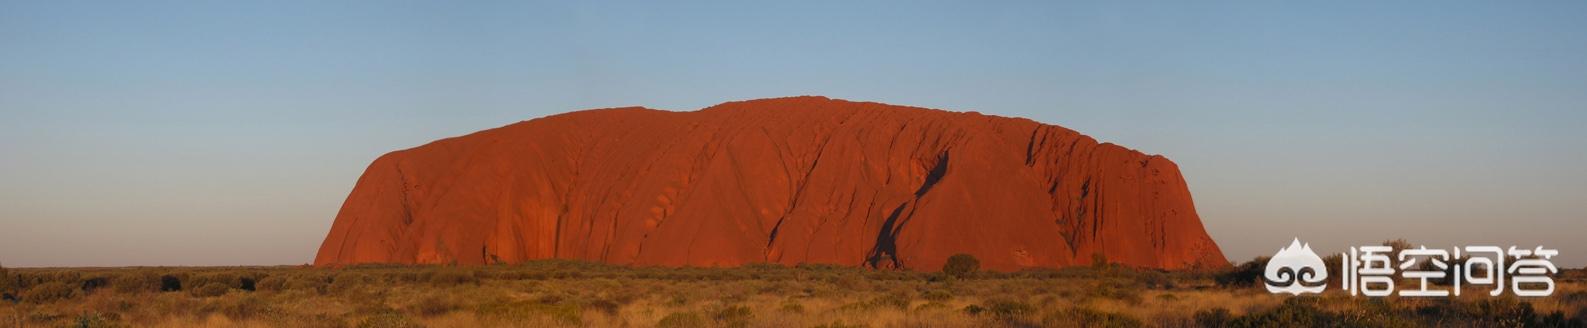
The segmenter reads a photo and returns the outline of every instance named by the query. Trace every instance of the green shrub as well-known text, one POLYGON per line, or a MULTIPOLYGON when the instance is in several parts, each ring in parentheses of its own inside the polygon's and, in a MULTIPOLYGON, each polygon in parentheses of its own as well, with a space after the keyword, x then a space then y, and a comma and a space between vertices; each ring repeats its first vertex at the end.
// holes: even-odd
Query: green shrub
POLYGON ((663 317, 657 324, 657 328, 688 328, 703 327, 708 325, 702 316, 692 312, 676 312, 663 317))
POLYGON ((99 289, 104 288, 110 285, 110 281, 108 277, 102 276, 93 276, 82 280, 80 284, 80 289, 85 295, 93 292, 99 289))
POLYGON ((979 269, 979 261, 972 255, 960 253, 950 256, 942 269, 943 273, 956 278, 963 278, 973 273, 979 269))
POLYGON ((178 291, 182 290, 182 283, 181 278, 173 275, 164 275, 160 277, 161 284, 160 291, 163 292, 171 292, 178 291))
POLYGON ((38 303, 46 303, 73 298, 77 295, 77 289, 72 286, 62 282, 53 281, 35 286, 21 293, 21 299, 29 302, 38 303))
POLYGON ((257 290, 257 282, 263 275, 248 275, 246 276, 242 276, 238 278, 239 284, 238 289, 247 291, 252 292, 257 290))

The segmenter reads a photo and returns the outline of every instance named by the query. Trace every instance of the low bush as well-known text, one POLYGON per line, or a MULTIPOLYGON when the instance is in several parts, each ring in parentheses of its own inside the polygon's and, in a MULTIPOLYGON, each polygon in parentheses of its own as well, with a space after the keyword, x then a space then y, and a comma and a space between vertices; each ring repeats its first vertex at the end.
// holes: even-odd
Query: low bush
POLYGON ((592 309, 609 316, 616 316, 622 306, 613 301, 604 299, 597 299, 585 303, 583 307, 592 309))
POLYGON ((237 274, 230 272, 209 272, 211 273, 194 274, 183 281, 190 286, 204 286, 214 284, 222 285, 228 288, 240 288, 240 280, 237 274))
POLYGON ((1196 324, 1202 327, 1225 327, 1233 319, 1233 315, 1227 309, 1221 308, 1215 308, 1213 309, 1202 310, 1193 314, 1193 319, 1196 324))
POLYGON ((1571 304, 1587 304, 1587 290, 1580 290, 1576 291, 1567 293, 1562 297, 1562 301, 1571 304))
POLYGON ((1254 285, 1261 280, 1267 263, 1269 259, 1266 257, 1257 257, 1252 260, 1239 265, 1217 274, 1214 278, 1217 283, 1221 286, 1228 287, 1248 287, 1254 285))
POLYGON ((896 291, 878 297, 872 300, 872 304, 881 307, 889 307, 903 310, 907 310, 913 301, 913 296, 909 293, 905 291, 896 291))
POLYGON ((182 286, 182 282, 180 278, 172 275, 165 275, 160 277, 161 286, 159 290, 162 292, 168 292, 181 291, 183 287, 182 286))
POLYGON ((422 298, 412 306, 412 311, 422 316, 429 317, 442 315, 459 309, 459 306, 448 298, 438 295, 429 295, 422 298))
POLYGON ((34 303, 47 303, 62 300, 71 299, 77 295, 77 289, 70 285, 60 282, 47 282, 30 288, 20 294, 20 299, 34 303))
POLYGON ((72 327, 87 328, 101 328, 124 327, 126 325, 118 324, 113 315, 108 315, 97 313, 86 313, 78 316, 74 321, 72 327))
POLYGON ((797 314, 802 314, 805 312, 805 308, 803 304, 795 300, 790 299, 783 302, 779 308, 779 311, 786 313, 797 314))
POLYGON ((543 302, 522 301, 518 302, 493 302, 482 305, 475 313, 489 320, 499 322, 503 325, 516 326, 538 322, 539 319, 548 318, 566 325, 582 325, 582 309, 575 304, 562 302, 552 304, 543 302))
MULTIPOLYGON (((1248 287, 1224 289, 1218 286, 1257 284, 1259 272, 1239 279, 1238 269, 1214 272, 1167 272, 1110 265, 1105 271, 1084 267, 1006 272, 978 272, 968 279, 951 278, 945 273, 877 271, 814 265, 786 268, 766 264, 743 268, 630 268, 559 261, 483 267, 378 266, 329 269, 306 267, 244 268, 20 269, 0 273, 18 305, 0 304, 0 327, 105 325, 182 326, 229 319, 239 325, 299 327, 403 327, 432 321, 440 325, 510 326, 655 325, 664 327, 817 326, 901 326, 924 325, 1042 327, 1133 327, 1141 325, 1231 327, 1303 326, 1366 327, 1446 326, 1513 327, 1579 327, 1587 312, 1587 293, 1579 283, 1560 277, 1557 296, 1549 298, 1488 297, 1443 299, 1338 297, 1334 295, 1268 298, 1265 291, 1248 287), (1249 299, 1195 311, 1231 297, 1249 299), (257 293, 245 293, 246 279, 253 279, 257 293), (1144 286, 1157 286, 1165 291, 1147 291, 1144 286), (1162 305, 1162 310, 1136 308, 1162 305), (164 289, 182 293, 150 293, 164 289)), ((1239 266, 1259 268, 1260 259, 1239 266)))
POLYGON ((138 271, 134 272, 127 272, 116 275, 111 278, 110 284, 114 290, 120 293, 126 293, 130 294, 160 291, 162 287, 160 277, 156 273, 144 271, 138 271))
POLYGON ((217 311, 230 319, 239 321, 261 319, 271 319, 280 314, 278 309, 259 297, 254 295, 247 295, 245 296, 220 302, 217 311))
POLYGON ((972 304, 963 308, 962 311, 968 315, 975 316, 979 315, 986 312, 986 308, 976 304, 972 304))
POLYGON ((1126 282, 1115 280, 1102 280, 1093 283, 1086 291, 1084 297, 1091 298, 1102 298, 1120 300, 1132 304, 1138 304, 1142 302, 1141 291, 1137 286, 1126 282))
MULTIPOLYGON (((1048 327, 1142 327, 1146 326, 1143 322, 1133 317, 1123 314, 1103 312, 1084 307, 1076 307, 1051 313, 1043 317, 1041 326, 1048 327)), ((1223 327, 1218 324, 1209 327, 1223 327)))
POLYGON ((267 322, 270 322, 272 326, 302 328, 343 328, 348 327, 348 323, 340 317, 322 313, 315 314, 289 314, 268 318, 267 322))
POLYGON ((703 317, 693 312, 676 312, 668 315, 659 320, 656 326, 659 328, 688 328, 703 327, 708 324, 703 317))
POLYGON ((753 313, 748 307, 742 306, 728 306, 716 311, 713 315, 713 319, 722 327, 745 327, 749 325, 751 319, 753 319, 753 313))
POLYGON ((335 294, 343 294, 355 291, 361 287, 372 283, 375 279, 368 275, 362 273, 346 272, 336 274, 332 279, 330 283, 326 286, 326 291, 335 294))
POLYGON ((224 295, 232 289, 229 286, 225 284, 217 282, 210 282, 190 290, 191 294, 196 297, 215 297, 224 295))
POLYGON ((934 311, 941 310, 949 308, 947 304, 940 302, 928 302, 917 306, 912 310, 917 311, 934 311))
POLYGON ((478 284, 478 279, 472 273, 459 269, 449 268, 439 269, 429 272, 426 280, 433 285, 440 287, 448 287, 469 284, 478 284))
POLYGON ((0 293, 8 293, 13 292, 14 281, 11 275, 7 269, 2 265, 0 265, 0 293))
POLYGON ((239 277, 239 285, 238 289, 247 291, 251 292, 256 291, 257 287, 257 279, 259 278, 249 276, 251 277, 239 277))
POLYGON ((325 293, 329 284, 324 278, 316 275, 296 275, 288 278, 284 286, 284 290, 290 290, 305 291, 317 293, 325 293))
POLYGON ((80 289, 85 295, 90 294, 96 290, 109 286, 110 282, 109 277, 99 276, 83 279, 80 285, 80 289))
POLYGON ((1032 314, 1036 311, 1035 307, 1029 304, 1023 302, 1008 300, 994 300, 986 304, 987 313, 1000 318, 1011 318, 1024 316, 1032 314))
POLYGON ((415 322, 411 319, 399 312, 387 310, 379 312, 359 322, 357 328, 421 328, 424 326, 415 322))
POLYGON ((963 278, 973 273, 979 269, 980 261, 971 255, 961 253, 950 256, 947 260, 942 269, 944 274, 957 278, 963 278))
POLYGON ((1311 302, 1301 298, 1290 298, 1281 306, 1265 311, 1249 314, 1229 321, 1229 327, 1308 327, 1339 326, 1336 317, 1317 308, 1311 302))
POLYGON ((812 328, 865 328, 869 326, 861 324, 856 323, 852 324, 845 323, 845 322, 840 320, 830 323, 818 325, 812 328))
POLYGON ((282 275, 271 275, 259 279, 255 284, 255 289, 259 291, 278 292, 286 290, 288 278, 282 275))

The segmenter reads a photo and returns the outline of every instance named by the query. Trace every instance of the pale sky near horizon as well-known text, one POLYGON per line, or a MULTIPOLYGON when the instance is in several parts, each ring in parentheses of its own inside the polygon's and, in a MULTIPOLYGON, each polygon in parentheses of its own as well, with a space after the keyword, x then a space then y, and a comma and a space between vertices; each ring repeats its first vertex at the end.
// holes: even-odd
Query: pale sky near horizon
POLYGON ((731 100, 809 95, 1032 118, 1174 160, 1183 170, 1206 228, 1233 262, 1271 254, 1297 236, 1327 253, 1397 237, 1434 247, 1485 245, 1558 248, 1562 267, 1587 266, 1587 51, 1587 2, 1348 1, 1305 4, 1251 2, 1071 3, 890 2, 706 3, 376 2, 101 2, 0 0, 0 263, 9 266, 267 265, 310 263, 343 199, 369 161, 387 151, 570 110, 633 105, 687 111, 731 100))

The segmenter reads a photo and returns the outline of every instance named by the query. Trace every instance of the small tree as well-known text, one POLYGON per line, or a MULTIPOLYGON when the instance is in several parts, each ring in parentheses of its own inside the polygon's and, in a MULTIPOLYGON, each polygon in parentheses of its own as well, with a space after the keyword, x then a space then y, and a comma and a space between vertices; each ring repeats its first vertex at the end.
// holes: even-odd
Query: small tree
POLYGON ((978 270, 979 268, 979 261, 972 255, 960 253, 950 256, 942 269, 943 273, 956 278, 962 278, 978 270))
POLYGON ((1219 285, 1229 287, 1245 287, 1254 285, 1261 279, 1270 257, 1257 257, 1252 260, 1225 270, 1215 276, 1215 280, 1219 285))
POLYGON ((13 280, 10 275, 8 270, 2 265, 0 265, 0 292, 9 292, 12 286, 13 280))
POLYGON ((1092 254, 1092 262, 1091 264, 1094 269, 1105 269, 1109 267, 1109 261, 1106 255, 1100 252, 1096 252, 1092 254))
POLYGON ((1406 239, 1400 238, 1401 239, 1386 240, 1381 243, 1382 246, 1386 246, 1391 248, 1390 254, 1397 254, 1401 251, 1407 249, 1411 249, 1414 247, 1406 239))

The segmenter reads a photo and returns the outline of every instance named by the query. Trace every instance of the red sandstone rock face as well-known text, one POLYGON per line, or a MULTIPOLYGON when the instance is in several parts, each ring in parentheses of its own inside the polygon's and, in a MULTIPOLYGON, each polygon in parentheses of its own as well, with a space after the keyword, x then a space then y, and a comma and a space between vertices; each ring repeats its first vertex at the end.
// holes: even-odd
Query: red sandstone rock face
POLYGON ((809 97, 730 102, 690 113, 627 108, 580 111, 531 120, 386 154, 371 164, 346 200, 317 256, 316 265, 367 263, 441 263, 478 264, 560 258, 634 265, 691 266, 733 266, 760 261, 785 264, 818 263, 936 271, 953 254, 970 253, 992 270, 1088 265, 1095 253, 1125 265, 1170 269, 1228 266, 1227 261, 1202 227, 1182 176, 1171 160, 1096 141, 1072 130, 1022 119, 809 97))

